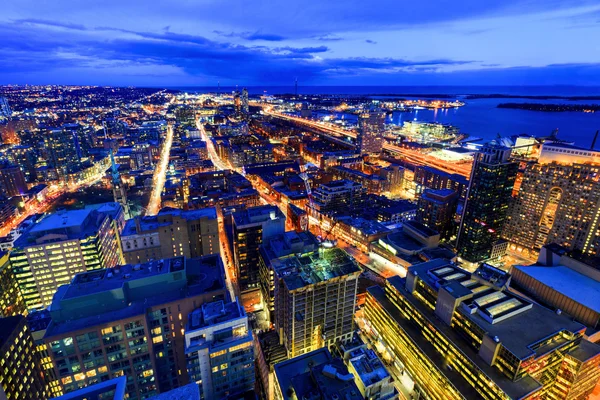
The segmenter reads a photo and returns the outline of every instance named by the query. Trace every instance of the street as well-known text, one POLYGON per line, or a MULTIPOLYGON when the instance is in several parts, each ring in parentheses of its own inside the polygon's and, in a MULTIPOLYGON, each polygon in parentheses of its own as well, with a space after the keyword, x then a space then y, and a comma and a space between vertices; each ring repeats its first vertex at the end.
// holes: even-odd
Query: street
POLYGON ((166 180, 166 173, 169 161, 170 150, 171 150, 174 134, 172 125, 168 124, 166 139, 163 145, 159 162, 155 171, 153 178, 153 182, 154 186, 150 198, 146 211, 146 215, 156 215, 160 209, 161 203, 161 196, 166 180))

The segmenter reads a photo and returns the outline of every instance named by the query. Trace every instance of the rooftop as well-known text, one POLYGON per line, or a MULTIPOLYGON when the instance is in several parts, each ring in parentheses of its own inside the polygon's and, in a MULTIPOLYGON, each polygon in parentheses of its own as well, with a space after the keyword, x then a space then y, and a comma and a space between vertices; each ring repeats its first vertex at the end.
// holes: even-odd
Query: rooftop
POLYGON ((600 282, 588 277, 565 266, 514 266, 514 268, 528 275, 539 282, 570 298, 588 308, 596 312, 600 313, 600 282))
POLYGON ((227 303, 222 300, 220 300, 213 302, 204 304, 199 308, 190 313, 188 325, 188 330, 194 330, 210 326, 217 325, 224 322, 239 318, 245 317, 245 312, 242 306, 237 302, 231 302, 227 303))
POLYGON ((106 381, 88 386, 66 394, 55 399, 56 400, 90 400, 94 399, 117 400, 123 400, 125 396, 127 381, 126 376, 121 376, 106 381))
POLYGON ((338 248, 322 248, 317 251, 298 255, 296 254, 272 260, 271 264, 273 269, 278 276, 284 280, 288 290, 294 290, 308 285, 317 284, 338 277, 358 273, 361 271, 352 258, 344 251, 338 248))
POLYGON ((199 386, 196 382, 194 382, 187 385, 172 389, 164 393, 149 398, 148 400, 201 400, 199 386))
POLYGON ((52 240, 58 240, 81 239, 96 233, 106 215, 114 219, 122 210, 120 203, 111 202, 87 206, 86 208, 78 210, 60 211, 53 213, 43 218, 33 226, 15 242, 15 247, 26 247, 32 244, 36 240, 41 238, 49 234, 55 234, 60 235, 60 239, 54 238, 52 240))
POLYGON ((390 375, 379 358, 373 350, 360 347, 351 351, 349 361, 352 365, 359 375, 359 377, 366 387, 367 387, 389 377, 390 375))
POLYGON ((82 273, 75 276, 71 284, 60 286, 54 296, 50 309, 52 320, 45 336, 52 336, 57 334, 133 316, 143 314, 148 307, 206 293, 219 292, 226 293, 223 265, 219 254, 194 258, 179 257, 134 265, 127 265, 82 273))
POLYGON ((322 348, 280 363, 275 365, 275 374, 284 399, 320 399, 324 400, 339 399, 351 400, 363 398, 354 381, 354 376, 350 374, 341 359, 334 359, 327 348, 322 348))
POLYGON ((267 205, 252 207, 234 213, 233 216, 234 224, 239 227, 240 226, 252 224, 258 224, 272 220, 285 220, 285 216, 277 206, 267 205))
POLYGON ((151 216, 138 217, 138 221, 142 232, 137 231, 135 217, 126 221, 125 226, 121 235, 126 236, 132 235, 143 232, 154 230, 164 226, 169 226, 173 223, 168 221, 163 222, 159 222, 161 218, 159 217, 172 216, 184 219, 190 221, 198 220, 204 218, 213 219, 217 219, 216 209, 213 207, 191 210, 184 210, 167 207, 160 210, 157 215, 151 216))

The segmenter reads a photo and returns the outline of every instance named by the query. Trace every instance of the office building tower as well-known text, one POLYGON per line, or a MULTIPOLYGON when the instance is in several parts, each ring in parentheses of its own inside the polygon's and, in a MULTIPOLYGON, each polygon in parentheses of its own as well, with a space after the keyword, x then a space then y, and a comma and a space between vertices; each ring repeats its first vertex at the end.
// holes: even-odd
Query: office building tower
POLYGON ((252 332, 249 328, 248 319, 243 307, 237 302, 227 302, 221 300, 204 304, 189 315, 185 336, 187 367, 190 380, 198 384, 203 399, 237 398, 242 397, 244 393, 253 391, 255 379, 254 349, 252 332))
POLYGON ((50 312, 46 309, 43 310, 31 312, 27 314, 26 319, 36 347, 36 351, 41 359, 40 366, 44 375, 52 398, 63 394, 60 384, 60 382, 55 372, 53 363, 49 353, 47 344, 44 340, 44 336, 51 321, 50 312))
POLYGON ((244 88, 241 93, 241 110, 243 114, 247 115, 249 112, 249 101, 248 92, 247 88, 244 88))
POLYGON ((444 171, 428 166, 418 166, 415 170, 413 179, 416 184, 416 192, 418 196, 423 193, 425 189, 433 189, 435 190, 450 189, 454 191, 458 194, 460 199, 465 199, 469 183, 468 179, 462 175, 458 174, 450 174, 444 171))
POLYGON ((344 213, 356 208, 362 207, 366 196, 366 191, 361 184, 348 180, 339 180, 320 185, 312 191, 313 201, 313 205, 316 211, 322 214, 329 214, 344 213))
POLYGON ((26 309, 19 285, 10 266, 9 253, 5 252, 0 253, 0 318, 22 314, 26 314, 26 309))
POLYGON ((0 97, 0 121, 9 119, 12 115, 12 111, 9 104, 8 100, 4 97, 0 97))
POLYGON ((474 273, 467 272, 440 258, 410 267, 405 279, 397 276, 387 279, 384 287, 376 286, 368 289, 364 310, 366 322, 365 329, 374 341, 378 342, 386 358, 403 371, 404 385, 412 397, 448 399, 584 399, 592 391, 600 376, 600 345, 584 340, 585 326, 566 316, 543 307, 515 294, 508 289, 510 274, 483 263, 474 273))
POLYGON ((457 193, 450 189, 432 190, 434 189, 426 189, 418 200, 418 207, 416 215, 416 221, 440 233, 440 239, 445 240, 451 238, 455 233, 455 224, 454 220, 457 209, 458 199, 457 193))
POLYGON ((227 292, 222 261, 217 254, 193 259, 179 257, 142 264, 117 266, 112 268, 78 274, 69 285, 61 286, 54 297, 50 310, 52 320, 46 331, 44 340, 47 344, 62 390, 66 393, 119 376, 127 376, 127 394, 130 399, 143 399, 189 383, 186 366, 185 345, 185 328, 189 314, 204 303, 227 299, 227 292))
POLYGON ((259 266, 260 286, 264 307, 268 312, 269 321, 273 322, 275 317, 274 300, 274 272, 272 266, 272 261, 276 259, 288 256, 292 254, 301 254, 314 252, 318 250, 319 243, 314 235, 307 231, 297 232, 291 231, 278 235, 274 236, 265 240, 259 249, 259 266))
POLYGON ((119 203, 123 207, 124 217, 127 219, 131 218, 127 197, 127 189, 123 183, 121 179, 118 167, 115 162, 114 153, 111 148, 110 154, 111 164, 111 172, 112 184, 113 198, 115 203, 119 203))
POLYGON ((3 195, 9 197, 22 195, 26 193, 28 189, 24 173, 19 167, 14 165, 10 166, 0 167, 0 189, 3 195))
POLYGON ((32 182, 36 180, 36 164, 38 161, 38 156, 36 151, 34 147, 29 146, 25 145, 12 146, 10 153, 7 155, 11 163, 15 165, 18 165, 23 172, 25 176, 26 182, 32 182))
POLYGON ((44 147, 47 160, 50 166, 56 169, 60 177, 65 177, 70 170, 77 168, 82 158, 87 155, 86 147, 83 142, 83 133, 81 125, 76 124, 66 124, 60 128, 48 130, 44 136, 44 147))
POLYGON ((316 400, 342 399, 347 400, 364 400, 363 396, 355 383, 353 376, 340 358, 334 358, 327 348, 321 348, 279 363, 275 365, 275 400, 311 399, 316 400))
POLYGON ((13 400, 29 399, 42 400, 50 399, 50 395, 45 377, 40 367, 41 361, 40 357, 36 351, 36 346, 26 321, 26 317, 19 315, 0 319, 0 399, 13 400))
POLYGON ((265 205, 245 209, 232 214, 233 228, 233 250, 236 269, 236 275, 238 278, 239 287, 242 292, 259 288, 259 248, 261 244, 271 237, 282 234, 285 229, 285 216, 277 206, 265 205))
POLYGON ((233 92, 233 98, 235 114, 238 115, 240 115, 242 110, 242 102, 240 94, 241 93, 237 90, 233 92))
POLYGON ((286 348, 290 358, 333 344, 338 340, 343 341, 351 339, 354 328, 353 317, 359 278, 361 270, 350 256, 339 248, 322 248, 318 250, 303 254, 294 254, 270 261, 274 274, 274 294, 275 324, 286 348))
POLYGON ((259 391, 262 395, 261 399, 270 400, 274 400, 275 396, 275 385, 274 366, 278 363, 287 360, 287 352, 279 336, 275 330, 258 333, 254 341, 255 345, 255 357, 257 369, 257 380, 259 391))
POLYGON ((365 111, 359 115, 358 124, 359 129, 357 139, 357 147, 361 154, 368 153, 378 153, 382 150, 384 138, 383 137, 385 130, 385 112, 378 110, 376 111, 365 111))
POLYGON ((597 178, 600 171, 600 152, 557 143, 543 144, 539 162, 528 164, 524 172, 521 187, 512 207, 503 235, 513 246, 535 254, 546 244, 556 243, 570 250, 576 250, 588 255, 600 255, 600 183, 597 178))
POLYGON ((491 143, 484 146, 477 155, 473 164, 472 173, 457 239, 457 247, 459 256, 468 263, 477 263, 492 258, 494 248, 498 243, 507 215, 513 187, 518 169, 518 163, 509 160, 511 152, 510 148, 491 143))
POLYGON ((124 223, 122 207, 117 203, 105 203, 86 207, 80 210, 60 211, 47 216, 34 224, 14 242, 14 247, 10 254, 11 267, 20 287, 27 309, 41 309, 51 304, 53 295, 58 287, 69 283, 77 273, 116 266, 122 260, 119 248, 119 236, 124 223))
POLYGON ((126 221, 121 237, 122 246, 125 263, 137 263, 166 258, 181 256, 191 258, 218 253, 220 247, 219 242, 217 213, 214 207, 186 211, 173 208, 162 208, 157 215, 153 216, 136 217, 126 221))

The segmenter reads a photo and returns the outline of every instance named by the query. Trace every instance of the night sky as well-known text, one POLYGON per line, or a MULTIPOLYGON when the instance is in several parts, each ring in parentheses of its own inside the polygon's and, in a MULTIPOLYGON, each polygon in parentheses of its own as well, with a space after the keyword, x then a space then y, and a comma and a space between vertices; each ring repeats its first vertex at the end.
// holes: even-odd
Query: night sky
POLYGON ((192 0, 79 0, 6 0, 0 12, 0 84, 76 84, 178 86, 253 85, 293 85, 294 79, 308 85, 600 85, 600 1, 559 0, 379 0, 366 1, 296 0, 253 1, 221 0, 210 1, 192 0))

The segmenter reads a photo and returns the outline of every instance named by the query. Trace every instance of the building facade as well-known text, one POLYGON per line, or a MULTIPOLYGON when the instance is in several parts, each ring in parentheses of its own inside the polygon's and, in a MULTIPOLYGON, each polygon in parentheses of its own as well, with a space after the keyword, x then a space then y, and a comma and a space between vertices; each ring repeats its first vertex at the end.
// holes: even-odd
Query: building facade
POLYGON ((444 240, 452 237, 455 233, 455 217, 457 209, 458 197, 457 193, 450 189, 432 190, 434 189, 426 189, 418 200, 418 207, 416 215, 416 221, 440 233, 440 239, 444 240))
POLYGON ((383 135, 385 131, 385 121, 386 113, 379 111, 370 111, 368 112, 364 112, 360 114, 358 123, 359 127, 359 131, 357 139, 357 146, 361 153, 377 153, 381 152, 383 144, 383 135))
POLYGON ((361 270, 350 256, 339 248, 322 248, 314 252, 297 255, 296 254, 272 260, 271 264, 274 272, 274 292, 275 326, 282 338, 290 358, 333 344, 338 340, 345 341, 350 339, 355 327, 353 318, 359 277, 361 270))
POLYGON ((198 384, 202 399, 215 399, 239 396, 254 390, 255 374, 254 351, 253 336, 248 324, 248 319, 243 307, 238 302, 225 302, 221 300, 205 304, 200 308, 193 311, 189 316, 185 336, 186 346, 187 368, 190 380, 198 384))
POLYGON ((204 303, 227 299, 223 265, 218 254, 200 258, 190 259, 179 257, 143 264, 118 266, 113 268, 83 273, 76 276, 70 285, 61 286, 54 297, 50 311, 52 320, 46 331, 44 338, 63 392, 67 393, 114 377, 123 376, 127 378, 126 392, 130 399, 144 399, 189 383, 186 365, 185 340, 185 328, 189 314, 204 303))
POLYGON ((121 238, 124 259, 125 263, 137 263, 179 256, 194 258, 219 252, 219 244, 218 225, 216 209, 211 207, 203 209, 186 211, 172 208, 162 208, 156 216, 137 217, 127 220, 121 238))
POLYGON ((457 239, 457 246, 459 257, 470 263, 477 263, 491 258, 492 252, 496 243, 499 239, 507 217, 509 204, 519 164, 509 160, 511 150, 504 146, 489 144, 484 146, 474 162, 466 200, 457 239))
MULTIPOLYGON (((521 187, 512 207, 503 235, 513 246, 536 253, 546 244, 556 243, 570 250, 578 250, 586 254, 595 255, 600 254, 600 183, 597 178, 600 168, 600 159, 591 158, 585 163, 564 152, 546 162, 542 159, 538 162, 527 165, 522 180, 521 187)), ((553 146, 558 150, 566 151, 569 147, 564 148, 553 146)), ((542 153, 549 151, 545 144, 542 153)))
POLYGON ((282 234, 285 230, 285 216, 277 206, 266 205, 262 206, 252 207, 232 214, 233 228, 233 249, 234 259, 240 290, 245 291, 259 289, 259 249, 260 245, 270 238, 282 234))
POLYGON ((21 314, 22 315, 26 314, 26 308, 19 285, 10 266, 9 253, 0 253, 0 318, 12 316, 21 314))
POLYGON ((122 258, 119 246, 120 234, 124 223, 122 207, 117 203, 104 203, 77 210, 56 212, 40 220, 19 237, 14 243, 14 247, 10 254, 11 267, 21 290, 27 309, 40 309, 51 304, 53 295, 60 285, 68 284, 77 273, 111 267, 121 263, 122 258))
POLYGON ((41 359, 36 350, 36 346, 24 316, 19 315, 0 319, 0 326, 0 380, 0 398, 8 400, 34 399, 39 400, 45 400, 50 398, 50 394, 45 376, 41 368, 41 359))
POLYGON ((410 267, 405 279, 396 276, 388 279, 384 287, 376 286, 368 289, 365 309, 366 329, 383 353, 403 374, 403 381, 409 381, 410 395, 444 399, 536 399, 545 398, 568 399, 583 399, 593 390, 600 376, 600 346, 583 339, 585 327, 569 318, 518 296, 507 289, 510 279, 510 274, 485 264, 472 274, 455 266, 445 260, 439 259, 410 267))

